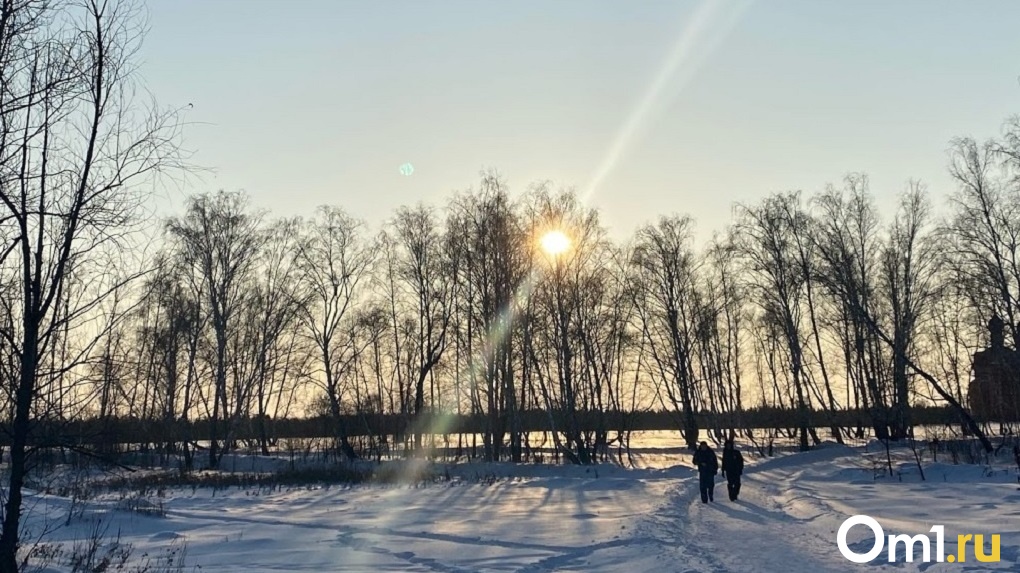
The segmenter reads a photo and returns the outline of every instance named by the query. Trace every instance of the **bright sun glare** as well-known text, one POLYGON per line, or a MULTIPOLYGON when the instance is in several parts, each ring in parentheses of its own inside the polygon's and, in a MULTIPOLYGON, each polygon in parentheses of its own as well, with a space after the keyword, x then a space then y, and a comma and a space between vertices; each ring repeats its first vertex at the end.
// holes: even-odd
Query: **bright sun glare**
POLYGON ((554 230, 546 233, 541 237, 540 242, 542 250, 549 255, 558 255, 567 251, 570 246, 570 239, 566 234, 558 230, 554 230))

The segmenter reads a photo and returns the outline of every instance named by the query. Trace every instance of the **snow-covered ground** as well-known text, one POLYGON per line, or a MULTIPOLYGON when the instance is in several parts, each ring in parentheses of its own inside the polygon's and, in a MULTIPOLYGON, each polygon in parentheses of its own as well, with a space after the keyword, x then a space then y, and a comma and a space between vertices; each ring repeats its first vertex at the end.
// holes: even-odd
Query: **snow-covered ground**
MULTIPOLYGON (((153 554, 186 541, 186 571, 429 571, 452 572, 497 571, 751 572, 900 571, 1020 571, 1020 498, 1015 467, 928 464, 924 483, 905 459, 909 451, 901 452, 900 476, 876 478, 870 455, 861 450, 829 445, 815 451, 750 462, 739 502, 728 502, 721 477, 714 504, 701 504, 688 455, 677 456, 673 467, 661 469, 585 468, 559 466, 461 465, 450 469, 452 481, 424 486, 318 486, 275 489, 171 490, 149 500, 162 503, 165 516, 146 515, 109 496, 87 502, 84 511, 64 527, 71 501, 57 496, 29 496, 34 530, 49 522, 48 542, 85 537, 90 521, 99 518, 135 548, 134 555, 153 554), (847 561, 836 547, 836 531, 847 516, 864 513, 878 519, 888 534, 927 533, 933 524, 946 525, 946 554, 955 553, 957 533, 1001 534, 1001 563, 977 563, 971 549, 966 563, 904 563, 902 545, 896 563, 889 565, 885 551, 874 562, 860 566, 847 561)), ((870 546, 868 529, 856 527, 849 536, 850 545, 863 554, 870 546)))

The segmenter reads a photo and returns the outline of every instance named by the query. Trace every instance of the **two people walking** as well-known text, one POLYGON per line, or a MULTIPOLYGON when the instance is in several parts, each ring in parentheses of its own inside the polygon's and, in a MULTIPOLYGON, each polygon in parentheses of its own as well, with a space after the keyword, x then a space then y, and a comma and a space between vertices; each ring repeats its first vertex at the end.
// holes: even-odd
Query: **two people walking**
MULTIPOLYGON (((715 476, 719 470, 719 461, 714 451, 709 447, 707 442, 702 441, 694 454, 693 463, 698 468, 700 492, 702 503, 708 503, 714 501, 715 476)), ((740 478, 743 472, 744 459, 741 453, 735 448, 732 440, 727 440, 724 445, 722 460, 722 472, 727 481, 727 488, 730 501, 737 501, 741 485, 740 478)))

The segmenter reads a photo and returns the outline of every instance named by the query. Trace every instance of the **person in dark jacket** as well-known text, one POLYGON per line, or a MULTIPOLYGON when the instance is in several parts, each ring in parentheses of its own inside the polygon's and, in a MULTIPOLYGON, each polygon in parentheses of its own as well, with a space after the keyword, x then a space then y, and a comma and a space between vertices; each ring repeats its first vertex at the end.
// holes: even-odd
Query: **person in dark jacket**
POLYGON ((714 494, 715 476, 718 472, 718 459, 714 451, 708 446, 707 442, 703 441, 700 444, 693 457, 693 463, 698 469, 701 498, 703 503, 707 503, 714 500, 714 494))
POLYGON ((732 440, 727 440, 724 445, 722 457, 722 474, 727 480, 727 488, 730 501, 736 501, 738 497, 741 485, 741 476, 743 471, 744 461, 743 457, 740 451, 736 450, 732 440))

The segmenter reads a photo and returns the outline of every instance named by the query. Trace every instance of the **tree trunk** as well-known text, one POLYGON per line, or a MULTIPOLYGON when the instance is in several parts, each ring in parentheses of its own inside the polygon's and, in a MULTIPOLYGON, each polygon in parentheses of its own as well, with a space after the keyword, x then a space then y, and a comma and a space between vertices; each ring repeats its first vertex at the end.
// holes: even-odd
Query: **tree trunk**
MULTIPOLYGON (((19 546, 19 530, 22 507, 22 494, 27 468, 27 446, 30 427, 31 408, 35 385, 38 356, 37 325, 31 323, 31 319, 25 318, 24 351, 21 362, 20 378, 16 398, 15 417, 12 426, 10 454, 11 461, 8 493, 0 541, 0 573, 18 573, 17 553, 19 546)), ((26 314, 31 312, 26 308, 26 314)))

